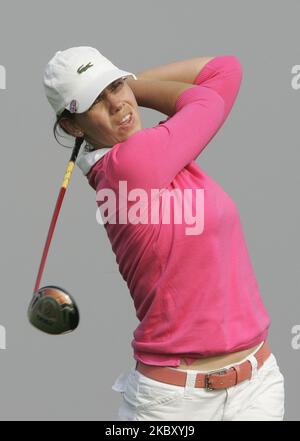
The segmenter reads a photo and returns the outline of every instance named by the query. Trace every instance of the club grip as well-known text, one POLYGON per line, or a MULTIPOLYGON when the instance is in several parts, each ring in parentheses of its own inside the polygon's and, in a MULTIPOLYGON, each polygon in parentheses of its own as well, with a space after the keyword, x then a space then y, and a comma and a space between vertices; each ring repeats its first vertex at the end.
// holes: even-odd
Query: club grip
POLYGON ((62 187, 66 189, 69 184, 69 183, 72 173, 75 163, 76 162, 70 161, 68 164, 66 172, 63 180, 62 187))

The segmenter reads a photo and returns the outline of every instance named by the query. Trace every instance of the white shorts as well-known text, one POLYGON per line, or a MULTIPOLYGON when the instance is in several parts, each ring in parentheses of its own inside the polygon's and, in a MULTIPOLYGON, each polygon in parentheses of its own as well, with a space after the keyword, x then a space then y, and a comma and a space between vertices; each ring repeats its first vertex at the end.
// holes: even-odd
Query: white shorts
POLYGON ((116 380, 112 387, 113 391, 121 392, 122 402, 118 410, 118 416, 116 420, 127 421, 238 421, 260 420, 267 421, 283 420, 284 414, 284 378, 279 369, 275 355, 271 354, 261 368, 257 370, 257 362, 253 355, 256 351, 249 355, 238 363, 234 363, 223 367, 224 369, 248 360, 252 363, 252 378, 230 388, 219 390, 208 391, 203 388, 194 388, 195 377, 198 372, 207 373, 213 371, 184 370, 187 374, 186 386, 172 385, 154 380, 142 374, 133 367, 129 372, 122 373, 116 380))

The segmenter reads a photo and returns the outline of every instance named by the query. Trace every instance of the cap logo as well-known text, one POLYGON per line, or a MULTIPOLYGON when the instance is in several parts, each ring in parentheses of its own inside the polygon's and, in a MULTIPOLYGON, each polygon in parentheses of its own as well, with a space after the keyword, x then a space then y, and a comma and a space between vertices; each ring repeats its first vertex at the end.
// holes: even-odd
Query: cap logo
POLYGON ((77 73, 80 74, 84 72, 88 69, 94 65, 90 63, 92 62, 89 62, 86 66, 82 65, 77 69, 77 73))
POLYGON ((73 113, 77 112, 78 108, 78 105, 77 101, 73 99, 70 104, 69 107, 70 112, 73 113))

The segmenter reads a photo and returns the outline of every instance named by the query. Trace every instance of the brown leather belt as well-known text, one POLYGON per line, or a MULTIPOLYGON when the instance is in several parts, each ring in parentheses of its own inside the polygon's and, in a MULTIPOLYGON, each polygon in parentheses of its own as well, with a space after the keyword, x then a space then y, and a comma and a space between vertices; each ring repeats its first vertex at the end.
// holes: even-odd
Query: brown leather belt
MULTIPOLYGON (((240 364, 234 365, 229 368, 216 370, 214 372, 205 374, 201 373, 197 374, 194 387, 203 388, 207 390, 215 390, 228 388, 236 385, 248 379, 251 379, 252 373, 252 366, 249 360, 247 360, 240 364)), ((142 374, 154 380, 174 385, 185 386, 186 384, 187 373, 182 371, 177 371, 168 367, 162 367, 144 364, 137 361, 136 368, 142 374)), ((254 355, 257 360, 257 370, 261 367, 271 354, 271 351, 267 340, 254 355)))

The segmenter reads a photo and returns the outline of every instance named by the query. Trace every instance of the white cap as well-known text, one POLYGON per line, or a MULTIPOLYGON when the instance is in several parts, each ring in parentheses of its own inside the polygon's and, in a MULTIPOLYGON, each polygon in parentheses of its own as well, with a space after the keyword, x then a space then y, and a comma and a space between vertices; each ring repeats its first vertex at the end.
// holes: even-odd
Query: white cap
POLYGON ((100 53, 97 49, 85 46, 75 47, 62 51, 58 51, 46 66, 44 74, 44 85, 47 98, 57 115, 59 115, 66 109, 73 113, 81 113, 87 111, 101 92, 112 82, 122 77, 131 76, 137 81, 137 77, 132 73, 121 70, 100 53))

